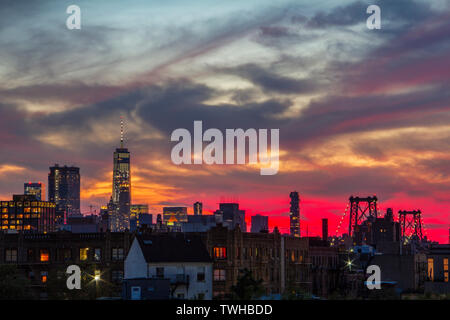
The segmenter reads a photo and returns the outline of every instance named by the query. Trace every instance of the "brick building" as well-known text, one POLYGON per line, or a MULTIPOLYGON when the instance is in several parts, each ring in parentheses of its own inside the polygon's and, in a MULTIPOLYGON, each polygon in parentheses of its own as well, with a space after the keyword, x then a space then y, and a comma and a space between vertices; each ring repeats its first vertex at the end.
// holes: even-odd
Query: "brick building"
MULTIPOLYGON (((88 233, 78 234, 67 232, 60 232, 56 233, 40 234, 15 233, 17 234, 0 233, 0 265, 13 265, 31 281, 31 290, 37 295, 46 298, 48 282, 61 278, 66 279, 65 273, 68 266, 74 264, 79 266, 83 274, 93 279, 97 275, 103 284, 110 286, 114 296, 120 296, 121 284, 123 277, 123 261, 129 249, 132 235, 128 232, 120 233, 88 233)), ((62 291, 66 288, 60 288, 62 291)))

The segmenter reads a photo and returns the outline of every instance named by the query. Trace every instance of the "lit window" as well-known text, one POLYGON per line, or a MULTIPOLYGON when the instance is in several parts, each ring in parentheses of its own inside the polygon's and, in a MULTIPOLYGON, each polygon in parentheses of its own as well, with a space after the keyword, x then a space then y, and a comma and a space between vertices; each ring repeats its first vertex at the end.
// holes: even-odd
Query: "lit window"
POLYGON ((226 271, 223 269, 215 269, 214 272, 214 281, 225 281, 226 279, 226 271))
POLYGON ((449 273, 448 262, 448 258, 444 258, 443 261, 444 278, 445 283, 446 282, 449 282, 449 273))
POLYGON ((224 247, 214 247, 214 258, 219 259, 226 259, 226 248, 224 247))
POLYGON ((80 261, 84 261, 88 260, 88 256, 89 248, 80 248, 80 261))
POLYGON ((43 262, 48 262, 49 260, 49 251, 46 249, 41 249, 40 252, 40 261, 43 262))
POLYGON ((41 271, 40 275, 41 279, 42 284, 43 283, 46 283, 48 278, 48 272, 46 271, 41 271))
POLYGON ((431 281, 434 281, 434 275, 433 268, 434 260, 432 258, 428 258, 428 276, 431 281))

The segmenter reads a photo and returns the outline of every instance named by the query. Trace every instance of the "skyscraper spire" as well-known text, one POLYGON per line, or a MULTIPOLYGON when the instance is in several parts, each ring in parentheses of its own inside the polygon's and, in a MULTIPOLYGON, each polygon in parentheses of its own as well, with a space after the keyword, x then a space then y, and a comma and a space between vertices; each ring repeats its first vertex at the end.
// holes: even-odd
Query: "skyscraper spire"
POLYGON ((123 118, 122 116, 120 117, 121 121, 121 133, 120 144, 120 148, 122 148, 123 150, 124 146, 124 135, 123 118))

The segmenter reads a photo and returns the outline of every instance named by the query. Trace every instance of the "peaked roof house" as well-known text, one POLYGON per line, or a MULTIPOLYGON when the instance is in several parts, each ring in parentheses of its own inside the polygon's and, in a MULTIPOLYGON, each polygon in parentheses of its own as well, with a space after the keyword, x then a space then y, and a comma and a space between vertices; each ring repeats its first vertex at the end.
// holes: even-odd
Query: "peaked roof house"
POLYGON ((146 235, 139 234, 134 238, 124 264, 124 299, 162 299, 166 298, 189 299, 212 299, 212 260, 203 242, 198 236, 178 233, 170 234, 146 235), (156 293, 150 295, 148 292, 156 293))

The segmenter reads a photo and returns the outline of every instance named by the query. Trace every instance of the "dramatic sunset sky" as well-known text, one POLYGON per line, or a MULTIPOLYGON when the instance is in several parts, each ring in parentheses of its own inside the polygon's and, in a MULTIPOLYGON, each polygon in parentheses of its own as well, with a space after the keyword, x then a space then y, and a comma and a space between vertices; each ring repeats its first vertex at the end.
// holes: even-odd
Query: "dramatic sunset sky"
POLYGON ((91 204, 97 209, 110 199, 112 179, 112 153, 119 144, 120 116, 125 118, 126 144, 132 154, 132 203, 148 203, 152 213, 159 213, 164 205, 191 205, 201 200, 207 213, 215 210, 222 199, 237 199, 249 216, 258 213, 270 216, 270 228, 278 225, 282 232, 288 232, 289 192, 296 190, 301 194, 302 235, 320 234, 320 219, 330 218, 330 232, 332 236, 351 195, 377 195, 382 212, 388 207, 398 210, 421 209, 428 237, 447 243, 450 214, 450 2, 445 0, 346 1, 342 0, 243 0, 55 1, 24 1, 2 0, 0 9, 0 199, 10 199, 12 194, 23 193, 23 183, 30 180, 47 182, 48 167, 55 163, 80 166, 82 176, 82 206, 85 213, 91 204), (193 129, 193 120, 202 120, 204 128, 280 128, 280 170, 276 176, 260 176, 258 167, 237 165, 219 166, 177 166, 172 164, 170 135, 175 128, 193 129), (81 6, 82 30, 66 29, 66 9, 71 3, 81 6), (381 6, 382 30, 369 30, 366 26, 368 4, 381 6))

